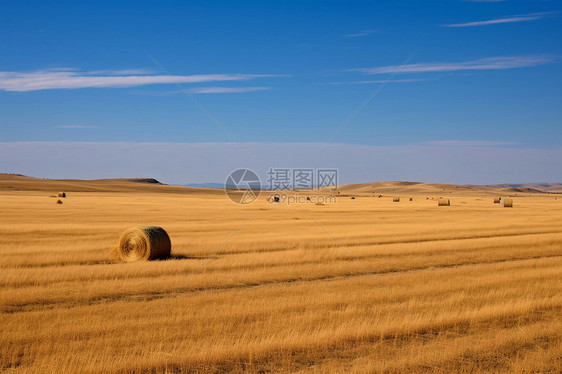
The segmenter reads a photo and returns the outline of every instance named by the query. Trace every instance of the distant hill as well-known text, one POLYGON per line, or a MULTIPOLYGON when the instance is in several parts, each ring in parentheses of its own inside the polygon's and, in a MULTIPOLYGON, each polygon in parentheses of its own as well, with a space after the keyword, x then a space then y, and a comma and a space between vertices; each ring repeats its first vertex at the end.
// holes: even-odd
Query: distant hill
POLYGON ((503 189, 511 189, 514 191, 522 192, 530 190, 545 192, 551 192, 562 193, 562 183, 526 183, 524 184, 502 184, 488 185, 491 187, 503 189))
MULTIPOLYGON (((73 192, 148 192, 171 193, 223 193, 224 183, 210 183, 190 184, 186 186, 173 186, 164 184, 153 178, 98 179, 94 180, 60 179, 50 179, 36 178, 15 174, 0 174, 0 190, 17 191, 49 191, 53 193, 58 191, 73 192)), ((340 185, 336 190, 343 195, 422 195, 432 196, 455 195, 473 196, 512 195, 523 195, 547 193, 562 193, 562 183, 500 184, 494 185, 464 185, 395 181, 381 182, 340 185)), ((320 191, 331 194, 336 191, 333 187, 325 187, 320 191)))
POLYGON ((157 180, 153 178, 135 178, 127 180, 138 183, 143 183, 158 184, 162 185, 162 183, 157 180))
MULTIPOLYGON (((479 195, 498 195, 506 194, 510 195, 521 194, 562 193, 562 184, 548 183, 537 184, 501 185, 461 185, 398 181, 393 181, 389 182, 381 182, 341 185, 337 188, 340 194, 384 194, 382 195, 402 194, 439 196, 448 194, 479 195)), ((323 190, 330 190, 334 188, 328 187, 323 190)))
POLYGON ((180 193, 217 192, 217 190, 213 190, 202 188, 171 186, 164 184, 153 178, 136 178, 114 179, 81 180, 73 179, 55 179, 37 178, 14 174, 4 174, 0 173, 0 190, 23 191, 46 191, 55 192, 59 191, 72 192, 147 192, 180 193))

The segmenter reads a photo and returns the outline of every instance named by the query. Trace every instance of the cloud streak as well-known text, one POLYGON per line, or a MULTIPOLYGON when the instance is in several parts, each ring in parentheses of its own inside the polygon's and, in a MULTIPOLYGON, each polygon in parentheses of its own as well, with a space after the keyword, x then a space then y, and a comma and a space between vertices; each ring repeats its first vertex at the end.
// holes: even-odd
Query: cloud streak
POLYGON ((194 88, 190 88, 189 91, 194 94, 206 94, 227 93, 242 93, 259 91, 266 90, 270 89, 270 87, 196 87, 194 88))
POLYGON ((363 31, 358 33, 346 34, 345 37, 352 38, 361 37, 369 35, 375 32, 375 30, 365 30, 363 31))
POLYGON ((423 143, 423 145, 436 146, 461 147, 487 147, 510 146, 518 144, 513 142, 497 141, 470 140, 441 140, 439 141, 431 141, 423 143))
POLYGON ((97 126, 81 125, 59 125, 61 126, 56 126, 56 128, 63 129, 86 129, 97 128, 97 126))
MULTIPOLYGON (((85 75, 109 75, 113 76, 118 75, 151 75, 155 74, 155 71, 151 69, 125 69, 121 70, 100 70, 82 73, 85 75)), ((64 70, 78 70, 76 69, 61 69, 64 70)))
MULTIPOLYGON (((234 93, 243 93, 260 91, 267 90, 271 89, 271 87, 193 87, 189 88, 185 88, 192 94, 211 94, 234 93)), ((137 91, 133 92, 134 94, 150 96, 163 96, 182 95, 186 93, 181 90, 172 90, 170 91, 137 91)))
POLYGON ((443 63, 432 63, 410 64, 367 68, 351 69, 348 71, 356 71, 371 75, 382 74, 426 73, 431 72, 447 72, 458 71, 481 70, 496 70, 529 67, 537 66, 553 62, 553 58, 546 56, 500 56, 480 59, 463 62, 443 63))
POLYGON ((69 69, 62 70, 46 70, 31 72, 16 72, 10 71, 0 72, 0 90, 18 92, 24 92, 53 89, 107 88, 142 86, 146 85, 159 84, 198 83, 236 81, 244 81, 266 77, 278 77, 274 75, 244 74, 218 74, 178 76, 132 74, 140 71, 119 71, 109 72, 105 71, 103 75, 98 72, 80 72, 69 69))
POLYGON ((513 23, 520 22, 524 22, 542 19, 550 13, 546 12, 540 13, 534 13, 522 15, 494 19, 482 21, 469 22, 465 23, 451 24, 446 24, 441 26, 448 27, 469 27, 482 26, 496 24, 513 23))
POLYGON ((356 81, 350 83, 353 84, 371 84, 384 83, 382 84, 391 83, 410 83, 415 82, 426 81, 426 79, 391 79, 389 80, 376 80, 356 81))

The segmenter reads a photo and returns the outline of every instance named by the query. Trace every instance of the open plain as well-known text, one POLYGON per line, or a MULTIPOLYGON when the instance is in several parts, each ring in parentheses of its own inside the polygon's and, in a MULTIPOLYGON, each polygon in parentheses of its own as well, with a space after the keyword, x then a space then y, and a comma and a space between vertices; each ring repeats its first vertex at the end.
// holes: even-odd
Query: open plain
POLYGON ((503 188, 396 183, 343 186, 335 204, 269 204, 265 191, 255 203, 242 207, 229 201, 222 190, 174 187, 126 180, 86 181, 55 181, 3 175, 0 179, 0 370, 17 373, 100 372, 108 373, 143 372, 337 372, 378 373, 429 372, 433 373, 514 372, 559 373, 562 367, 562 194, 516 191, 503 188), (160 261, 125 263, 110 260, 108 255, 126 228, 150 224, 164 226, 172 241, 172 258, 160 261), (505 208, 492 202, 495 195, 513 197, 514 208, 505 208), (451 199, 450 207, 437 207, 437 199, 442 196, 451 199), (62 204, 55 204, 57 191, 68 192, 62 204))

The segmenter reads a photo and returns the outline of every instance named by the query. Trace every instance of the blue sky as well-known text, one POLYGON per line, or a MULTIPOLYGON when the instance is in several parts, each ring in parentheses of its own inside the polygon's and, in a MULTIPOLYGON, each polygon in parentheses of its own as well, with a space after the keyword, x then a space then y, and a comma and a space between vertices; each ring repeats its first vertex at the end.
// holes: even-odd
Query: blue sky
MULTIPOLYGON (((190 144, 201 150, 203 169, 180 175, 182 166, 171 161, 164 178, 173 183, 222 181, 221 173, 208 171, 222 143, 227 150, 230 143, 271 143, 279 152, 293 150, 295 142, 314 150, 323 142, 381 150, 390 147, 440 148, 452 161, 444 167, 463 169, 464 178, 422 169, 414 173, 410 167, 399 167, 413 161, 404 155, 392 173, 374 169, 361 174, 361 159, 345 158, 354 152, 339 155, 349 183, 392 179, 484 183, 536 181, 562 181, 561 168, 536 175, 537 165, 562 149, 562 42, 562 5, 555 1, 440 1, 293 1, 103 2, 0 2, 0 143, 5 145, 0 157, 0 171, 28 173, 48 177, 154 176, 158 169, 135 170, 135 175, 128 175, 125 160, 119 169, 108 163, 102 171, 95 160, 82 155, 83 165, 60 165, 60 169, 42 168, 51 159, 53 143, 70 159, 84 151, 72 144, 87 142, 102 150, 117 142, 141 148, 148 143, 190 144), (508 166, 515 151, 530 158, 516 174, 483 173, 477 168, 478 155, 490 151, 508 166), (31 148, 36 156, 25 158, 31 148), (24 158, 14 162, 16 153, 24 158)), ((290 158, 293 165, 327 164, 330 157, 321 151, 290 158)), ((235 152, 229 155, 242 167, 264 156, 235 152)), ((385 163, 384 153, 374 153, 385 163)), ((428 164, 433 154, 427 150, 428 164)))

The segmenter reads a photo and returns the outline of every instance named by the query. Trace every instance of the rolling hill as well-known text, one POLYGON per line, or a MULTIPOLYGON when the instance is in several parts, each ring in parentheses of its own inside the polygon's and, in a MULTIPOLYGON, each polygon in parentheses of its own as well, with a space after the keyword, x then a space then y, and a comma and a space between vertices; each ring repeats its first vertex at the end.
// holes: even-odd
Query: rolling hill
POLYGON ((37 178, 14 174, 0 174, 0 190, 25 191, 50 191, 55 192, 59 190, 69 192, 150 192, 173 193, 223 193, 218 190, 205 188, 185 187, 173 186, 162 184, 158 180, 151 178, 108 179, 87 180, 67 179, 55 179, 37 178))
MULTIPOLYGON (((150 192, 173 193, 222 193, 220 183, 184 186, 173 186, 164 184, 153 178, 103 179, 90 180, 37 178, 15 174, 0 174, 0 190, 25 191, 57 191, 62 190, 70 192, 150 192)), ((337 191, 344 195, 370 195, 374 194, 391 195, 427 195, 434 196, 448 194, 470 196, 507 194, 512 195, 523 194, 562 193, 562 184, 558 183, 499 184, 493 185, 462 185, 399 181, 347 184, 338 186, 337 191)), ((333 187, 322 188, 323 193, 331 193, 335 191, 333 187)))

